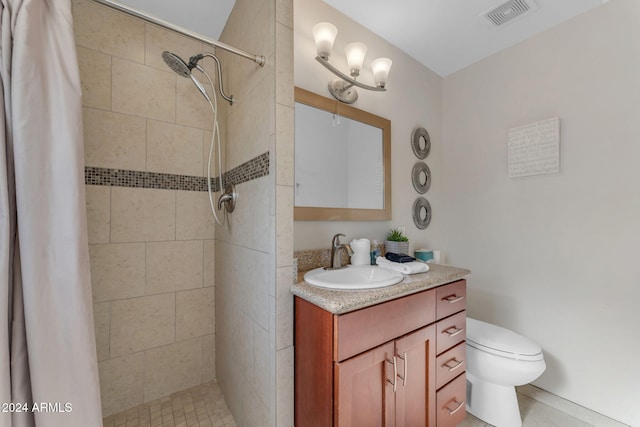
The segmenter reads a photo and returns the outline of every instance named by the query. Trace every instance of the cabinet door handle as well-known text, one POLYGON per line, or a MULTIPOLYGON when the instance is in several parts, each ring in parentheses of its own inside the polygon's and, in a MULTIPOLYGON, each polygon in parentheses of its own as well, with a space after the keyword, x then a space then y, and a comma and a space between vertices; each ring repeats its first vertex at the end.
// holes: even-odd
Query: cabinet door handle
POLYGON ((454 357, 442 365, 443 367, 447 367, 448 368, 450 372, 460 367, 464 362, 464 360, 460 361, 459 361, 454 357), (455 362, 452 364, 450 363, 455 362))
POLYGON ((441 301, 447 301, 451 304, 456 303, 464 299, 464 296, 459 296, 459 297, 455 294, 445 297, 441 299, 443 300, 441 301))
POLYGON ((404 364, 404 376, 400 376, 400 377, 403 381, 403 386, 406 386, 407 382, 408 368, 408 359, 407 354, 408 353, 404 352, 402 357, 400 356, 396 356, 400 359, 403 360, 404 364))
POLYGON ((393 385, 393 392, 395 393, 397 389, 397 361, 396 356, 394 356, 392 361, 390 360, 386 360, 386 362, 392 364, 394 372, 393 381, 386 379, 386 381, 393 385))
POLYGON ((451 327, 443 331, 442 333, 445 333, 449 335, 449 337, 453 337, 459 334, 464 331, 464 328, 458 328, 455 326, 451 326, 451 327))
POLYGON ((465 403, 464 401, 460 402, 457 402, 457 401, 454 397, 453 403, 455 404, 457 403, 457 405, 454 409, 450 409, 450 407, 449 406, 445 406, 445 410, 446 408, 449 412, 449 415, 452 415, 459 411, 464 405, 465 403))

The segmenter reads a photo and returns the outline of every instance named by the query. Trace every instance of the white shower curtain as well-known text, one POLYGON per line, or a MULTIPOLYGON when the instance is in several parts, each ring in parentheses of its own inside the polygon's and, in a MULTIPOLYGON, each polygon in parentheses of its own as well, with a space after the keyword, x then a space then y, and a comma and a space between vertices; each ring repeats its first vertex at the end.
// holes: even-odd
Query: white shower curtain
POLYGON ((87 240, 83 170, 81 91, 69 0, 0 0, 0 76, 1 80, 0 109, 3 118, 0 122, 0 406, 0 427, 97 427, 102 425, 93 322, 87 240))

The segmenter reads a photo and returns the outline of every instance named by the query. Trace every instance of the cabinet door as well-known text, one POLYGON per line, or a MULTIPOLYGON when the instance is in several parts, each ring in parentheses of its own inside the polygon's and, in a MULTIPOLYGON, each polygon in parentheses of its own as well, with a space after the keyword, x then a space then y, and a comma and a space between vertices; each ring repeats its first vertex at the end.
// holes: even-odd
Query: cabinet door
POLYGON ((339 427, 393 427, 395 409, 393 381, 395 382, 393 360, 394 348, 393 341, 346 360, 334 364, 334 399, 334 426, 339 427))
POLYGON ((396 341, 396 354, 398 377, 396 400, 396 425, 406 427, 424 427, 436 425, 436 412, 428 409, 434 407, 435 397, 435 363, 436 357, 435 324, 418 330, 396 341))

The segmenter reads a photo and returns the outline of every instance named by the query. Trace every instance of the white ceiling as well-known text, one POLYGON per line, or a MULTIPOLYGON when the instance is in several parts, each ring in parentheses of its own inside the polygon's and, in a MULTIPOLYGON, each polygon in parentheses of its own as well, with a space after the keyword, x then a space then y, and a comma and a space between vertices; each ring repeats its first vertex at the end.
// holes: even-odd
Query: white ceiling
MULTIPOLYGON (((485 17, 479 15, 506 0, 393 0, 323 0, 327 3, 404 51, 441 76, 445 76, 597 6, 609 0, 534 0, 539 7, 499 28, 493 27, 485 17)), ((118 0, 130 6, 217 40, 221 33, 236 0, 118 0)))
POLYGON ((169 22, 214 39, 218 40, 226 23, 236 0, 182 0, 178 1, 174 0, 115 0, 131 7, 148 13, 169 22))
POLYGON ((387 0, 323 0, 328 4, 404 51, 441 76, 445 76, 556 25, 609 0, 535 0, 539 8, 529 12, 499 28, 494 27, 486 17, 478 16, 507 0, 395 0, 391 2, 387 0))

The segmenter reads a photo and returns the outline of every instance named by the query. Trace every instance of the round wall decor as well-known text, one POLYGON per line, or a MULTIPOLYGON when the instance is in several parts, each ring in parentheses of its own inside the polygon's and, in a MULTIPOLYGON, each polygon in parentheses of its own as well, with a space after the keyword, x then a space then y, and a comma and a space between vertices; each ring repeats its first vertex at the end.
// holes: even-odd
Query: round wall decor
POLYGON ((412 135, 412 141, 411 145, 414 153, 420 160, 425 159, 429 154, 431 145, 430 140, 429 134, 425 128, 420 127, 420 128, 415 129, 412 135))
POLYGON ((419 161, 414 166, 412 170, 412 182, 415 189, 418 193, 422 194, 426 193, 429 189, 431 184, 431 175, 430 170, 427 164, 419 161))
POLYGON ((430 203, 426 199, 422 197, 418 197, 415 201, 413 205, 413 219, 414 223, 418 229, 425 229, 429 226, 431 219, 432 214, 431 209, 430 203))

